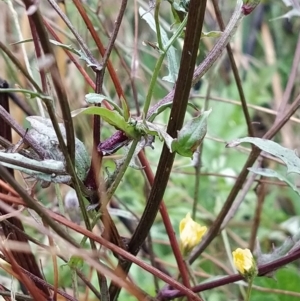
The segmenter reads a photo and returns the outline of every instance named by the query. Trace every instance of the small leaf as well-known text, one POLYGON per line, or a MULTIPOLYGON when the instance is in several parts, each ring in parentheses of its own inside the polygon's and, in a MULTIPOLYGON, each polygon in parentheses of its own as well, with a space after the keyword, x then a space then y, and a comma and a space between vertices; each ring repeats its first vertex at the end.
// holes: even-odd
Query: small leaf
POLYGON ((222 32, 220 31, 211 31, 209 32, 202 32, 201 34, 201 38, 207 37, 212 38, 217 38, 221 36, 222 34, 222 32))
POLYGON ((52 44, 62 48, 66 49, 71 52, 80 56, 80 52, 70 45, 67 45, 59 42, 55 40, 50 39, 50 43, 52 43, 52 44))
POLYGON ((283 147, 274 141, 258 138, 245 137, 245 138, 238 139, 231 142, 226 145, 226 147, 235 147, 242 143, 246 142, 251 143, 255 145, 262 150, 282 160, 287 166, 287 173, 296 173, 300 174, 300 160, 299 158, 294 151, 283 147))
POLYGON ((210 110, 204 112, 190 121, 186 123, 183 127, 178 133, 178 137, 172 141, 171 150, 176 152, 181 155, 187 157, 192 157, 197 148, 201 143, 205 136, 207 131, 207 119, 211 112, 211 108, 210 110))
POLYGON ((90 107, 88 108, 78 109, 74 111, 70 114, 74 117, 81 113, 91 115, 98 115, 109 124, 122 131, 129 137, 134 139, 138 139, 140 135, 138 131, 135 129, 135 125, 134 123, 126 122, 123 117, 118 112, 109 110, 105 108, 97 107, 90 107))
POLYGON ((264 176, 267 177, 276 178, 287 183, 300 197, 300 193, 296 186, 297 185, 295 185, 285 177, 276 171, 271 169, 259 168, 248 168, 248 170, 258 175, 264 176))
POLYGON ((85 61, 88 67, 94 67, 98 69, 96 70, 101 70, 99 65, 95 62, 90 59, 82 50, 76 50, 77 54, 79 55, 79 59, 81 59, 85 61))
POLYGON ((164 130, 157 126, 152 123, 146 121, 146 124, 149 130, 147 133, 150 135, 154 135, 159 137, 160 140, 164 140, 164 141, 169 149, 170 149, 170 152, 172 152, 172 143, 174 139, 164 130))
POLYGON ((112 105, 115 110, 121 115, 123 115, 122 109, 110 98, 102 94, 93 93, 89 93, 85 95, 85 101, 90 104, 100 104, 103 102, 101 101, 106 101, 111 105, 112 105))

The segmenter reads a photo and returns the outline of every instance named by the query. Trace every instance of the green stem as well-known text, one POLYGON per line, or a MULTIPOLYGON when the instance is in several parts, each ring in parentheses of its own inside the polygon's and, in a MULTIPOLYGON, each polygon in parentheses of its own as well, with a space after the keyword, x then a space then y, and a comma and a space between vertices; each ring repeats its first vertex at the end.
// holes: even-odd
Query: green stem
POLYGON ((160 51, 165 52, 164 47, 161 36, 160 26, 159 21, 159 11, 161 0, 158 0, 156 1, 155 10, 154 16, 156 29, 157 38, 159 49, 160 51))
POLYGON ((168 42, 165 46, 164 51, 159 58, 155 66, 151 79, 148 91, 146 98, 144 107, 143 112, 143 114, 146 118, 149 109, 153 92, 163 61, 169 49, 176 40, 183 30, 187 22, 187 15, 168 42))
POLYGON ((31 98, 32 98, 36 97, 44 100, 48 100, 53 101, 53 98, 50 96, 44 95, 38 92, 30 90, 25 89, 7 88, 0 88, 0 93, 8 93, 6 92, 18 93, 29 94, 31 98))
POLYGON ((252 288, 254 277, 251 277, 249 281, 248 280, 248 285, 246 297, 245 301, 250 301, 250 299, 252 288))
POLYGON ((102 206, 104 206, 105 207, 107 203, 115 192, 125 173, 134 154, 136 147, 138 143, 138 140, 133 140, 133 141, 130 148, 125 160, 124 161, 121 167, 118 171, 118 173, 114 181, 110 187, 109 188, 106 195, 106 201, 107 202, 103 201, 102 206))
POLYGON ((74 297, 78 300, 79 298, 78 283, 78 279, 76 271, 76 269, 71 268, 71 273, 72 283, 73 293, 74 297))

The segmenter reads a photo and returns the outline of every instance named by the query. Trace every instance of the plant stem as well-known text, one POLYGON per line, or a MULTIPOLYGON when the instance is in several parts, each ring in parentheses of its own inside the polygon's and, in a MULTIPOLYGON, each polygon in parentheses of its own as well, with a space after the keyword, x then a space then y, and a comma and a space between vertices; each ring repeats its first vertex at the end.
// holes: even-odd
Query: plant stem
POLYGON ((157 0, 155 6, 154 17, 155 21, 156 31, 157 38, 159 50, 163 52, 166 52, 164 48, 163 42, 162 41, 160 28, 159 17, 159 10, 161 2, 161 0, 157 0))
MULTIPOLYGON (((183 122, 188 102, 198 50, 206 6, 206 1, 191 0, 189 7, 190 11, 187 17, 187 23, 186 32, 179 73, 174 95, 174 99, 167 129, 167 133, 172 136, 176 135, 178 130, 181 129, 183 122)), ((170 153, 169 149, 164 145, 151 191, 144 211, 139 224, 131 239, 127 250, 132 254, 136 255, 144 242, 154 221, 158 211, 168 182, 175 156, 175 153, 170 153)), ((115 286, 110 286, 110 292, 111 300, 113 301, 117 299, 120 289, 115 286)), ((127 261, 118 265, 127 273, 130 269, 131 263, 127 261)), ((144 112, 144 116, 146 117, 148 110, 145 103, 144 112)))
POLYGON ((102 200, 102 206, 106 206, 109 201, 114 194, 125 173, 127 169, 134 154, 136 147, 138 143, 138 140, 133 140, 128 153, 127 152, 126 158, 121 167, 118 171, 118 173, 114 181, 110 187, 109 188, 106 195, 106 200, 104 203, 102 200))
POLYGON ((185 18, 171 38, 165 46, 164 51, 160 56, 157 61, 152 75, 149 87, 144 106, 143 111, 143 116, 144 116, 148 118, 153 114, 148 114, 148 111, 150 106, 154 88, 161 68, 164 59, 169 49, 176 40, 178 37, 182 32, 186 24, 188 16, 185 17, 185 18))
MULTIPOLYGON (((237 28, 239 23, 244 15, 242 9, 242 4, 241 0, 238 0, 235 10, 226 28, 221 37, 215 45, 208 55, 200 65, 195 70, 193 78, 192 85, 195 85, 212 66, 220 56, 228 43, 235 32, 237 28)), ((174 89, 160 101, 156 104, 152 106, 148 113, 147 117, 151 117, 154 112, 156 112, 159 107, 166 103, 173 101, 174 95, 174 89)))
POLYGON ((250 299, 252 288, 254 277, 251 277, 249 281, 248 282, 248 286, 247 290, 246 299, 245 301, 250 301, 250 299))

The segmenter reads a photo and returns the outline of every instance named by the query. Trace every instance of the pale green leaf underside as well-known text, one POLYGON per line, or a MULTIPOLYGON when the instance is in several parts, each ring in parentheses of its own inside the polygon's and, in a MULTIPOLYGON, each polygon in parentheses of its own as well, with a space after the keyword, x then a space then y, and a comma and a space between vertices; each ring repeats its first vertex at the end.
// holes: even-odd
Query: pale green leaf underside
POLYGON ((248 170, 258 175, 259 175, 272 178, 276 178, 280 180, 280 181, 284 181, 287 184, 300 196, 300 193, 296 186, 284 176, 279 173, 276 171, 271 169, 259 168, 248 168, 248 170))
POLYGON ((286 164, 287 168, 287 173, 295 173, 300 174, 300 160, 295 151, 283 147, 274 141, 258 138, 245 137, 245 138, 238 139, 231 142, 227 144, 227 147, 234 147, 242 143, 248 142, 253 144, 262 150, 280 159, 286 164))
MULTIPOLYGON (((169 73, 167 76, 163 77, 163 80, 173 83, 175 83, 177 78, 178 72, 178 66, 176 56, 175 49, 172 45, 166 53, 167 57, 168 67, 169 73)), ((155 20, 154 19, 153 15, 149 12, 145 11, 141 6, 139 9, 139 13, 141 17, 145 20, 153 31, 156 32, 155 20)), ((162 27, 160 27, 160 31, 163 45, 164 47, 168 44, 169 40, 167 33, 166 33, 162 27)))

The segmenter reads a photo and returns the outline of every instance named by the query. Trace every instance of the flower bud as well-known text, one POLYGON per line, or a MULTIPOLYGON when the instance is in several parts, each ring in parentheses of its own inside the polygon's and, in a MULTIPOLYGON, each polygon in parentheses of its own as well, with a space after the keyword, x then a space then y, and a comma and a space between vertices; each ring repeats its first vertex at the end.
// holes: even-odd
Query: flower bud
POLYGON ((187 255, 201 240, 204 235, 207 231, 207 227, 201 225, 197 223, 191 218, 190 213, 188 213, 185 218, 182 219, 180 223, 179 229, 180 235, 180 244, 181 250, 184 255, 187 255))
POLYGON ((236 250, 232 252, 233 258, 233 262, 235 266, 239 273, 245 277, 247 279, 252 278, 257 274, 257 270, 255 261, 251 252, 249 249, 245 249, 237 248, 236 250))

